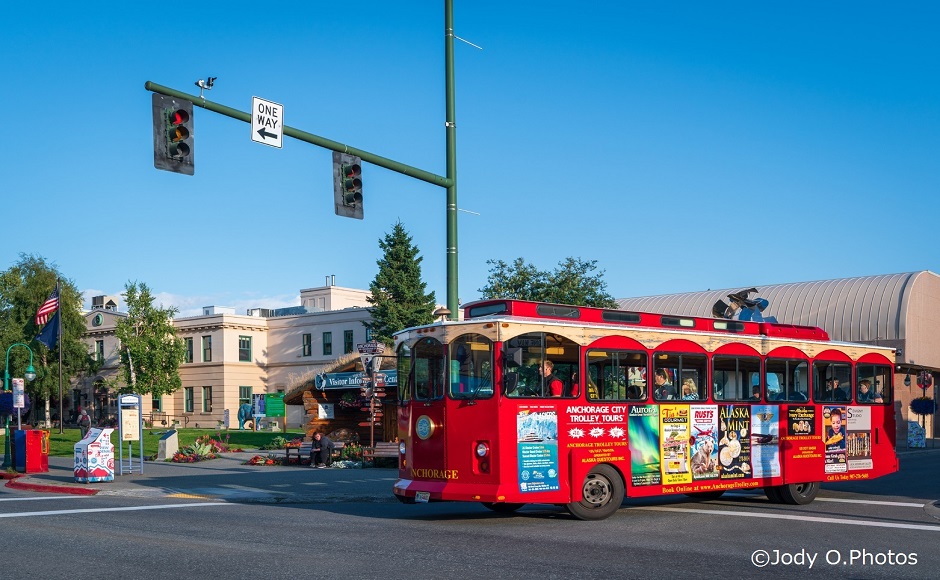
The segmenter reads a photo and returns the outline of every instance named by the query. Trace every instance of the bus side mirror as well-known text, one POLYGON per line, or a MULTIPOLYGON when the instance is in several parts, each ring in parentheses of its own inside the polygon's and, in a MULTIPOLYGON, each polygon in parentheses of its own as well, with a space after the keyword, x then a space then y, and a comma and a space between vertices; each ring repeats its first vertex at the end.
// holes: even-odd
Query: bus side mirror
POLYGON ((509 373, 504 376, 504 394, 508 394, 515 390, 518 384, 518 373, 509 373))

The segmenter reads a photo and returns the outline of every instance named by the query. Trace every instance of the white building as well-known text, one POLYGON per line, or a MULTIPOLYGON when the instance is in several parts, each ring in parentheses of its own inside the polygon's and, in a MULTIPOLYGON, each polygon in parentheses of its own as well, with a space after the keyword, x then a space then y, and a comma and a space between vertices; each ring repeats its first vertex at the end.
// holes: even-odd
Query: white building
MULTIPOLYGON (((179 335, 186 343, 186 359, 179 369, 183 387, 175 393, 158 398, 144 397, 142 413, 158 427, 177 421, 183 426, 209 428, 221 425, 227 409, 231 425, 237 425, 237 409, 243 403, 251 401, 251 395, 284 392, 290 383, 315 373, 344 354, 356 352, 356 344, 369 340, 364 323, 370 321, 368 291, 334 286, 328 282, 326 286, 301 290, 301 306, 281 309, 254 308, 243 314, 236 314, 231 307, 205 306, 202 315, 178 318, 173 321, 179 335)), ((116 415, 116 389, 107 389, 107 383, 116 380, 123 385, 118 342, 115 333, 116 324, 127 314, 120 312, 115 297, 95 297, 92 310, 85 313, 87 331, 84 337, 90 353, 103 363, 97 374, 72 381, 71 416, 81 406, 89 410, 95 421, 107 421, 116 415)), ((288 416, 288 426, 299 427, 304 420, 298 407, 296 416, 288 416)))

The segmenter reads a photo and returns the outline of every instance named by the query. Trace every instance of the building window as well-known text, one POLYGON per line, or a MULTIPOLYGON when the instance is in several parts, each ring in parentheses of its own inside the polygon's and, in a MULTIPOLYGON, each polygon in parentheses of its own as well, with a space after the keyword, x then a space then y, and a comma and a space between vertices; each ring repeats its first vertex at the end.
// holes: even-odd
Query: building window
POLYGON ((184 363, 192 363, 194 355, 194 341, 192 337, 188 337, 184 339, 185 343, 185 348, 184 363))
POLYGON ((353 352, 353 330, 345 330, 344 333, 344 353, 348 354, 353 352))
POLYGON ((240 407, 243 404, 251 404, 252 392, 252 386, 239 386, 239 398, 238 402, 240 407))
POLYGON ((312 352, 312 343, 311 334, 306 333, 302 335, 302 356, 307 357, 311 356, 312 352))
POLYGON ((202 412, 212 412, 212 386, 204 386, 203 389, 202 412))
POLYGON ((163 412, 162 399, 162 395, 152 395, 152 411, 157 412, 163 412))
POLYGON ((202 336, 203 362, 211 362, 212 358, 212 336, 202 336))
POLYGON ((323 355, 332 355, 332 332, 323 332, 323 355))
POLYGON ((192 413, 194 409, 194 387, 184 387, 184 412, 192 413))
POLYGON ((373 330, 371 327, 367 327, 366 330, 366 342, 372 341, 373 339, 373 330))
POLYGON ((239 336, 239 362, 251 362, 251 336, 239 336))
POLYGON ((104 340, 97 340, 95 344, 95 360, 98 362, 104 362, 104 340))

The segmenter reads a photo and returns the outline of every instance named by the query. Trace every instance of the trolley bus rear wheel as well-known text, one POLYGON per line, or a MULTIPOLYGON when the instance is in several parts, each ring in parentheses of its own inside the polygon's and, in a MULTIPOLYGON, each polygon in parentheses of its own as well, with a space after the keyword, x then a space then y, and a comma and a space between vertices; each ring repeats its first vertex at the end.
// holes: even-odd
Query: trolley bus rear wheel
POLYGON ((569 512, 578 519, 585 520, 599 520, 607 518, 619 509, 623 501, 625 492, 624 483, 619 474, 614 468, 608 465, 597 465, 588 473, 582 485, 582 493, 583 499, 579 502, 571 502, 566 505, 569 512))
POLYGON ((767 486, 763 488, 766 497, 773 503, 778 503, 776 504, 784 503, 783 498, 780 496, 779 489, 780 486, 767 486))
POLYGON ((522 503, 503 503, 485 502, 481 502, 484 507, 494 512, 502 514, 509 514, 513 513, 525 505, 522 503))
POLYGON ((792 484, 784 485, 779 487, 777 492, 784 503, 795 505, 803 505, 811 503, 815 498, 819 490, 820 486, 819 482, 808 482, 810 483, 792 484))

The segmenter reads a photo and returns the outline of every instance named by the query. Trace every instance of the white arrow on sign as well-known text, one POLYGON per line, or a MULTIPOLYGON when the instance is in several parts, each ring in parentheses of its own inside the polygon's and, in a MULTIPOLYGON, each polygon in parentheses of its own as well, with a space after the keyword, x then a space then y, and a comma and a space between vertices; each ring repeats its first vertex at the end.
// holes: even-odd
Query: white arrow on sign
POLYGON ((251 137, 253 141, 278 148, 282 148, 283 126, 283 118, 284 110, 282 105, 253 96, 251 110, 251 137))

